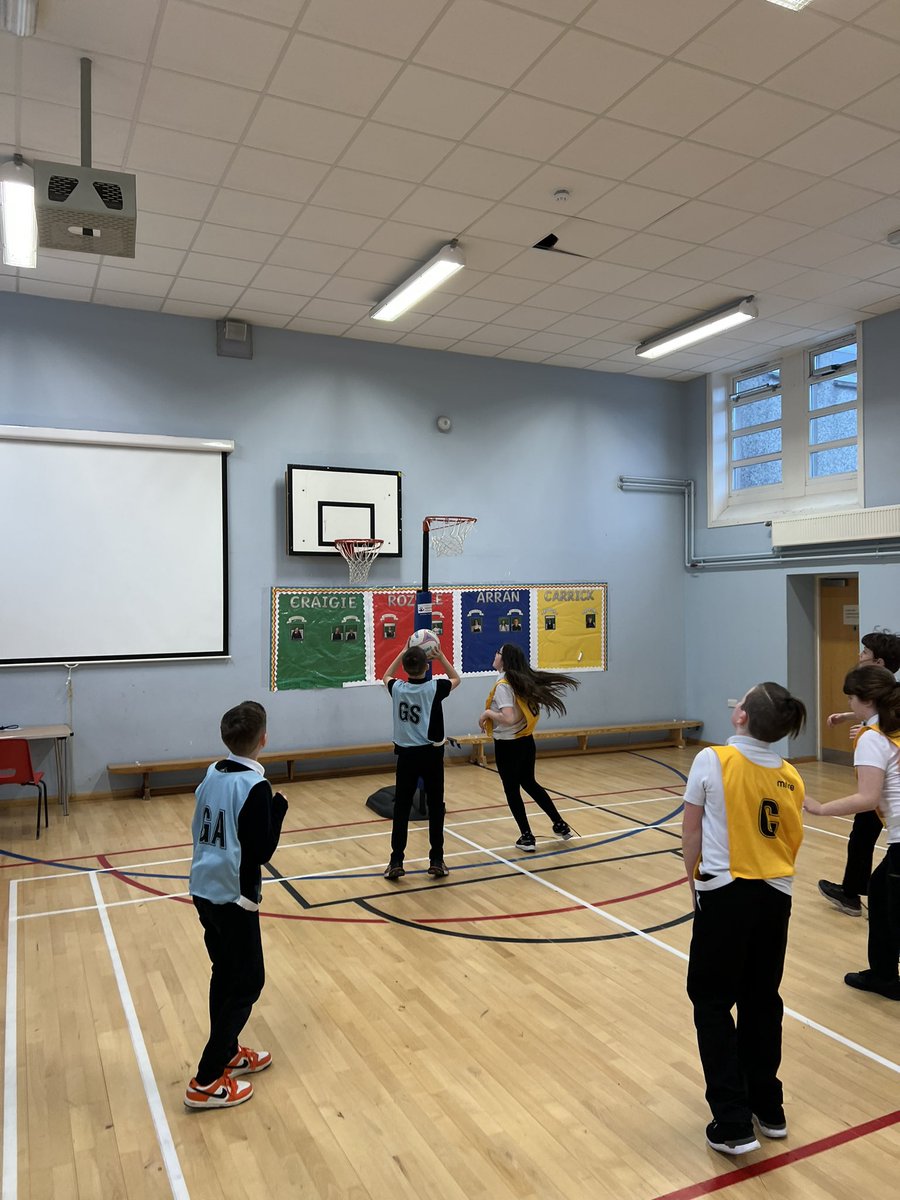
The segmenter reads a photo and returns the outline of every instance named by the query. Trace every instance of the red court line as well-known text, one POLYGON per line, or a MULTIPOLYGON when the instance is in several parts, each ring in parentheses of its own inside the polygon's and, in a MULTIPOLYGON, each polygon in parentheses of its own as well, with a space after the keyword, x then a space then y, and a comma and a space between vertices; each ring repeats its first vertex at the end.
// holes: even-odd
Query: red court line
POLYGON ((762 1162, 733 1170, 707 1180, 658 1196, 654 1200, 692 1200, 784 1167, 887 1128, 900 1122, 900 1109, 893 1112, 818 1140, 807 1145, 772 1157, 762 1162))
MULTIPOLYGON (((463 924, 487 921, 495 921, 554 915, 583 910, 585 906, 580 904, 553 909, 501 914, 484 915, 468 917, 430 918, 419 918, 419 924, 426 925, 451 924, 463 924)), ((683 877, 655 887, 631 894, 599 901, 589 902, 596 907, 602 907, 658 893, 687 883, 687 876, 683 877)))

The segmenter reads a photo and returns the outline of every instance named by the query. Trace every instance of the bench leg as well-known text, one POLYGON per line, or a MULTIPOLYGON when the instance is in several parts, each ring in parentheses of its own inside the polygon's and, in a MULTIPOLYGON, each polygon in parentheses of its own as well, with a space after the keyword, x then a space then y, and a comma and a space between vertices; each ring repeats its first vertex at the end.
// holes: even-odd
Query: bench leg
POLYGON ((142 775, 142 798, 148 801, 151 799, 150 780, 150 773, 145 771, 142 775))

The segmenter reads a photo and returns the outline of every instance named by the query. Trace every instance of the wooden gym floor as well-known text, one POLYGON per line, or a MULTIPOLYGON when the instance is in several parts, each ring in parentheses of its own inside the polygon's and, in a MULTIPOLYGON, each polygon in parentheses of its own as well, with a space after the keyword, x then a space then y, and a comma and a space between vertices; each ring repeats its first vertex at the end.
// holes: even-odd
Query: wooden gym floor
MULTIPOLYGON (((207 960, 196 915, 186 898, 192 796, 76 803, 67 822, 52 805, 50 829, 35 843, 32 806, 3 806, 0 921, 7 932, 2 1200, 341 1198, 345 1200, 664 1200, 714 1195, 726 1200, 834 1200, 856 1194, 875 1200, 896 1196, 900 1147, 900 1008, 845 987, 842 974, 865 965, 866 921, 842 916, 817 895, 817 878, 840 879, 849 822, 811 818, 799 863, 785 982, 784 1079, 790 1136, 734 1161, 705 1148, 706 1109, 684 976, 690 933, 689 901, 680 855, 680 795, 692 749, 540 759, 538 773, 580 838, 559 843, 536 810, 537 855, 520 855, 512 846, 516 834, 493 769, 467 765, 447 771, 447 881, 428 881, 426 827, 412 824, 406 877, 395 885, 382 880, 391 827, 364 807, 365 796, 391 780, 386 774, 288 785, 291 806, 262 903, 268 981, 244 1040, 273 1052, 274 1068, 254 1080, 255 1098, 232 1112, 188 1113, 181 1101, 206 1036, 207 960)), ((827 799, 853 788, 849 769, 812 764, 802 767, 810 792, 827 799)))

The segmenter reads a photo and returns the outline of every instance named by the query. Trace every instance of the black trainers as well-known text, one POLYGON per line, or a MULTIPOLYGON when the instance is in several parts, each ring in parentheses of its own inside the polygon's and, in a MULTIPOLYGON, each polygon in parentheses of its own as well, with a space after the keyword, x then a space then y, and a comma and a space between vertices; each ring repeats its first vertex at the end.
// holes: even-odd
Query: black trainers
POLYGON ((434 878, 446 878, 449 874, 449 870, 446 864, 443 860, 432 860, 428 868, 427 874, 434 878))
POLYGON ((847 915, 857 917, 861 916, 862 908, 860 897, 848 894, 841 885, 825 880, 818 880, 818 889, 822 895, 840 911, 847 915))
POLYGON ((536 848, 536 843, 533 833, 529 830, 522 834, 517 840, 515 844, 516 848, 531 853, 535 852, 536 848))
POLYGON ((787 1124, 783 1108, 776 1112, 770 1113, 764 1116, 754 1113, 754 1117, 758 1130, 766 1137, 772 1139, 782 1139, 787 1137, 787 1124))
POLYGON ((388 880, 396 880, 405 875, 405 870, 401 862, 391 860, 385 869, 384 874, 384 878, 388 880))
POLYGON ((857 989, 878 994, 889 1000, 900 1001, 900 979, 888 980, 875 976, 870 969, 859 972, 845 974, 844 981, 847 985, 857 989))
POLYGON ((709 1147, 723 1154, 737 1156, 752 1151, 760 1149, 760 1144, 749 1127, 747 1131, 734 1133, 735 1128, 713 1121, 706 1128, 706 1140, 709 1147))
POLYGON ((553 824, 552 830, 555 835, 563 840, 570 840, 576 836, 575 831, 563 819, 553 824))

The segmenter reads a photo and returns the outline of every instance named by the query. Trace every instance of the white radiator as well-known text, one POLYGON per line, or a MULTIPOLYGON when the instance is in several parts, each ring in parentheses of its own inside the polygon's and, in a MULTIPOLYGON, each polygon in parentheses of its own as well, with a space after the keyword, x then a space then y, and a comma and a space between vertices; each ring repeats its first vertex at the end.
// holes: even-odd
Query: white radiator
POLYGON ((772 520, 771 524, 772 544, 774 548, 900 538, 900 504, 879 507, 772 520))

